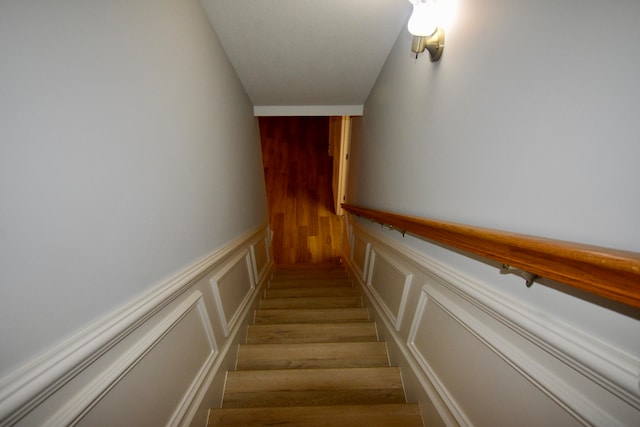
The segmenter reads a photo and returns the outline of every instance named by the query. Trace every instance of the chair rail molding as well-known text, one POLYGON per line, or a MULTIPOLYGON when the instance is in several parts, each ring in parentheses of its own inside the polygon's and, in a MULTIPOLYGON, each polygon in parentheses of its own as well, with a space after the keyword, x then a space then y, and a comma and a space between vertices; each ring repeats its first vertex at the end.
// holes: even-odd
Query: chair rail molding
POLYGON ((145 355, 181 325, 189 317, 188 327, 196 327, 211 349, 183 396, 176 402, 176 411, 166 422, 173 425, 188 423, 198 407, 197 399, 202 399, 222 358, 227 351, 238 330, 229 331, 228 327, 237 328, 242 323, 237 319, 248 314, 252 300, 248 297, 257 295, 257 289, 262 286, 273 266, 273 260, 263 260, 264 265, 256 266, 250 254, 251 244, 263 240, 268 229, 266 223, 245 232, 145 293, 79 331, 56 347, 36 357, 0 381, 0 425, 10 425, 43 415, 46 410, 46 419, 76 420, 92 408, 96 401, 104 397, 121 379, 142 363, 145 355), (234 314, 232 325, 227 325, 227 339, 214 331, 221 327, 208 278, 223 273, 220 269, 229 265, 229 260, 238 260, 246 272, 248 293, 234 314), (72 402, 66 398, 77 395, 76 390, 87 390, 82 399, 72 402), (254 271, 261 272, 261 282, 256 285, 254 271))
MULTIPOLYGON (((132 369, 172 330, 177 326, 182 319, 195 309, 199 312, 200 318, 204 321, 202 311, 206 312, 202 299, 202 295, 199 291, 195 291, 175 309, 168 315, 150 332, 132 348, 119 358, 106 370, 101 373, 96 380, 87 385, 56 414, 48 422, 52 425, 74 425, 96 404, 100 401, 100 398, 110 390, 132 369)), ((210 352, 196 380, 192 386, 190 395, 193 394, 193 389, 203 381, 202 371, 211 366, 218 352, 211 327, 203 321, 210 348, 210 352)), ((175 418, 182 411, 177 411, 175 418)))

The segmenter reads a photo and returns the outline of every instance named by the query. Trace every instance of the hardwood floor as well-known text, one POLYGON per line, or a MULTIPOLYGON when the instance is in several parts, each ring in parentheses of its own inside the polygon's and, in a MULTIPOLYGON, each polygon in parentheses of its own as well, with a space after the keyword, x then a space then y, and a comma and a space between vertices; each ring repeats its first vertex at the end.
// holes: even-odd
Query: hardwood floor
POLYGON ((332 159, 328 154, 329 117, 261 117, 259 121, 270 222, 274 233, 272 245, 274 260, 277 264, 319 263, 339 260, 342 241, 342 218, 334 214, 332 187, 332 159))

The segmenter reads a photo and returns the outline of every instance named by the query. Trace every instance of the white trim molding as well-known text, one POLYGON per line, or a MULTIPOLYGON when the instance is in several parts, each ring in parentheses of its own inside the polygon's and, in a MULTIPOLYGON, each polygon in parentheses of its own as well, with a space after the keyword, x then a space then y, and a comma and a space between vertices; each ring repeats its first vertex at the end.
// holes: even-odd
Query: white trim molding
POLYGON ((420 297, 407 342, 407 346, 411 354, 415 359, 422 370, 422 373, 428 378, 429 382, 436 390, 449 409, 451 414, 455 417, 457 423, 462 426, 468 426, 472 425, 466 416, 463 410, 452 397, 445 386, 439 379, 427 361, 416 346, 414 341, 419 327, 420 327, 423 314, 429 300, 428 295, 423 292, 420 297))
POLYGON ((210 322, 211 317, 208 312, 201 296, 197 302, 198 306, 198 312, 212 350, 201 367, 193 382, 184 396, 167 425, 174 426, 186 425, 191 422, 193 414, 189 414, 189 408, 196 407, 202 402, 202 398, 198 398, 199 391, 208 388, 211 381, 207 382, 207 377, 210 372, 219 352, 214 334, 210 322))
MULTIPOLYGON (((224 265, 216 275, 210 279, 211 288, 222 328, 224 332, 225 337, 229 336, 231 330, 237 322, 242 311, 254 294, 255 286, 253 277, 253 271, 250 253, 247 251, 239 254, 224 265), (236 302, 234 312, 227 315, 224 308, 224 302, 220 290, 221 283, 230 276, 230 273, 233 269, 242 264, 244 258, 248 280, 246 292, 240 301, 236 302)), ((231 287, 242 289, 243 283, 232 283, 231 287)))
POLYGON ((582 424, 619 426, 632 425, 634 420, 640 419, 640 357, 622 350, 589 334, 588 330, 580 330, 544 313, 539 313, 533 308, 501 292, 499 287, 491 286, 469 277, 393 239, 384 231, 379 232, 356 221, 351 221, 349 229, 351 246, 357 238, 371 245, 368 279, 364 281, 351 256, 347 264, 354 278, 359 281, 370 303, 405 361, 447 425, 472 425, 462 406, 449 394, 448 387, 432 368, 428 359, 416 345, 416 334, 423 322, 424 311, 429 303, 440 309, 487 347, 496 357, 505 362, 573 419, 582 424), (383 299, 371 285, 375 260, 381 253, 404 271, 413 275, 414 283, 401 289, 397 286, 394 301, 401 297, 404 302, 403 316, 413 316, 411 326, 407 329, 393 314, 383 299))
POLYGON ((351 245, 350 258, 359 276, 362 280, 366 282, 369 272, 371 248, 371 244, 362 240, 351 234, 350 239, 351 245), (361 241, 364 250, 364 255, 362 261, 362 266, 356 258, 356 250, 361 241))
MULTIPOLYGON (((370 250, 370 260, 368 268, 365 269, 369 271, 367 275, 366 283, 372 294, 376 299, 383 310, 393 323, 396 330, 399 331, 403 320, 408 295, 413 277, 413 274, 392 256, 376 247, 370 250), (385 294, 392 295, 397 292, 391 287, 396 286, 395 283, 388 283, 389 277, 380 278, 376 276, 376 271, 381 271, 375 267, 383 263, 391 267, 392 272, 402 279, 402 284, 398 284, 397 287, 402 289, 397 309, 393 310, 389 305, 389 301, 380 293, 383 287, 379 284, 376 286, 373 282, 385 282, 385 294)), ((369 242, 366 246, 369 247, 369 242)))
POLYGON ((251 260, 251 264, 255 282, 258 283, 263 279, 264 275, 267 271, 271 261, 270 244, 269 230, 268 229, 264 236, 260 236, 250 243, 251 260), (259 254, 263 251, 264 253, 265 262, 258 266, 259 254), (257 248, 261 246, 261 250, 257 248))
POLYGON ((267 105, 261 106, 254 106, 254 116, 342 116, 363 116, 363 105, 275 105, 271 106, 267 105))
POLYGON ((586 425, 624 426, 620 422, 595 406, 581 394, 556 377, 547 369, 533 358, 494 332, 440 292, 425 284, 407 343, 410 351, 424 371, 441 394, 446 395, 450 404, 456 408, 457 412, 462 413, 462 408, 452 399, 443 383, 439 380, 429 363, 415 343, 415 338, 421 323, 428 302, 436 305, 452 319, 469 332, 496 355, 507 363, 552 400, 580 422, 586 425))
MULTIPOLYGON (((50 426, 65 426, 74 425, 96 405, 100 400, 124 378, 126 374, 139 364, 142 359, 184 318, 194 309, 198 310, 201 318, 204 307, 201 293, 197 291, 192 294, 168 315, 155 327, 141 339, 134 346, 121 356, 105 370, 93 381, 86 386, 78 393, 55 415, 46 424, 50 426)), ((217 354, 217 349, 211 328, 208 322, 201 322, 207 333, 210 348, 210 352, 201 369, 198 378, 202 382, 202 372, 211 365, 217 354)), ((192 391, 198 381, 196 380, 185 397, 185 399, 194 393, 192 391)))
MULTIPOLYGON (((392 347, 403 356, 403 360, 410 367, 410 374, 414 376, 438 412, 445 425, 451 426, 462 425, 470 425, 469 423, 459 422, 464 419, 463 415, 457 414, 455 410, 456 407, 448 400, 446 395, 440 394, 431 380, 422 370, 409 351, 404 340, 397 331, 393 320, 385 313, 383 308, 380 304, 367 285, 359 277, 354 275, 356 280, 359 284, 364 293, 368 303, 367 305, 374 308, 374 317, 383 323, 377 327, 382 326, 386 331, 385 336, 389 337, 392 341, 387 341, 387 345, 392 347)), ((355 274, 353 262, 349 259, 346 266, 355 274)), ((403 378, 407 372, 403 371, 403 378)))
MULTIPOLYGON (((211 327, 217 315, 206 310, 206 299, 211 298, 208 283, 202 280, 208 275, 216 273, 222 264, 228 262, 229 257, 240 257, 245 259, 247 273, 253 290, 243 301, 243 306, 248 306, 252 295, 256 295, 249 251, 250 244, 265 235, 268 229, 266 223, 246 232, 152 289, 77 333, 69 339, 24 365, 0 381, 0 425, 12 425, 43 410, 41 403, 55 396, 65 396, 57 392, 71 383, 73 390, 87 390, 87 394, 80 401, 69 403, 57 403, 47 418, 66 421, 76 418, 78 411, 84 411, 84 405, 114 383, 114 379, 133 367, 144 353, 148 351, 186 315, 192 310, 198 310, 203 322, 212 350, 181 405, 189 406, 186 401, 202 394, 201 389, 209 386, 200 382, 211 376, 210 370, 219 356, 216 344, 225 345, 224 337, 216 337, 211 327), (85 378, 89 369, 99 358, 102 364, 108 359, 110 368, 90 379, 85 378), (133 346, 122 347, 125 342, 131 342, 130 336, 135 337, 133 346), (152 331, 139 336, 133 332, 148 330, 152 326, 152 331), (171 307, 171 303, 179 305, 175 309, 171 307), (166 309, 173 310, 166 316, 166 309)), ((227 328, 240 323, 239 317, 248 311, 238 310, 227 328)), ((263 276, 272 268, 273 262, 269 261, 263 276)), ((175 413, 173 419, 181 418, 181 413, 175 413)))

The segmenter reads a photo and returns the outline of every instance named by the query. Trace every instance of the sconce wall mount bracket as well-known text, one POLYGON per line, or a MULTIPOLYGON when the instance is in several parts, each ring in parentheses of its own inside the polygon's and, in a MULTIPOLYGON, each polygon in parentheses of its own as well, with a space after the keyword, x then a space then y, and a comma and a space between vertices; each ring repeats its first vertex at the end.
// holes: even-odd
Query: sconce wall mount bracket
POLYGON ((438 26, 432 35, 428 36, 414 36, 413 38, 411 50, 416 54, 416 59, 418 55, 426 50, 429 52, 431 62, 436 62, 440 60, 444 49, 444 29, 438 26))

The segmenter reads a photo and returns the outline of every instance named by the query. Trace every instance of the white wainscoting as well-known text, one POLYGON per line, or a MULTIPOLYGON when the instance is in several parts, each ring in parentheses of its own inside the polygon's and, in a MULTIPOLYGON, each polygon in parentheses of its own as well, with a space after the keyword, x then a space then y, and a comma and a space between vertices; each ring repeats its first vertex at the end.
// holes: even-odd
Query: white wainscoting
MULTIPOLYGON (((519 349, 488 328, 443 294, 432 289, 428 294, 425 285, 408 341, 409 349, 438 391, 444 395, 463 425, 472 425, 470 418, 480 425, 500 425, 507 420, 523 419, 520 425, 557 425, 566 426, 586 424, 587 420, 583 419, 548 390, 553 389, 556 394, 561 391, 568 397, 561 382, 542 384, 532 376, 535 362, 519 349)), ((610 419, 607 423, 597 425, 616 425, 610 419)))
POLYGON ((427 422, 455 425, 580 425, 637 426, 640 419, 640 357, 626 353, 593 337, 586 331, 568 327, 561 321, 536 312, 529 307, 502 294, 495 288, 467 277, 390 238, 386 233, 373 230, 353 221, 348 229, 352 234, 346 239, 351 245, 347 265, 353 276, 360 284, 389 345, 392 362, 400 365, 406 382, 419 384, 420 391, 407 390, 407 399, 415 401, 429 400, 428 406, 435 409, 439 418, 423 413, 427 422), (354 249, 355 243, 369 250, 368 265, 361 266, 354 249), (366 282, 361 271, 368 271, 366 282))
POLYGON ((351 243, 351 253, 350 257, 353 262, 354 269, 362 281, 366 282, 368 271, 370 251, 370 244, 366 242, 351 232, 351 239, 349 240, 351 243))
POLYGON ((252 297, 254 271, 249 251, 238 255, 229 261, 210 281, 212 291, 225 337, 227 337, 239 318, 242 308, 246 306, 248 299, 252 297))
POLYGON ((371 273, 368 276, 367 285, 378 302, 394 325, 396 330, 400 330, 400 326, 402 322, 404 315, 406 303, 413 275, 409 270, 403 267, 401 263, 388 253, 378 249, 372 249, 371 255, 370 265, 368 269, 371 273))
POLYGON ((226 369, 222 364, 235 356, 239 334, 273 265, 269 255, 268 227, 265 225, 244 234, 156 288, 84 330, 55 349, 28 364, 0 384, 0 425, 32 426, 36 425, 59 426, 167 425, 172 426, 206 425, 206 408, 219 405, 213 396, 221 395, 222 390, 212 390, 212 383, 221 388, 226 369))
POLYGON ((271 236, 271 231, 268 226, 267 232, 252 242, 250 246, 251 254, 252 268, 254 276, 254 280, 257 284, 261 282, 267 272, 271 262, 270 242, 271 236))
POLYGON ((62 417, 54 417, 51 421, 51 425, 73 425, 88 426, 111 425, 115 411, 121 419, 160 423, 181 418, 186 410, 186 403, 192 399, 196 389, 202 384, 204 373, 212 364, 217 352, 215 341, 211 327, 205 320, 207 316, 201 293, 196 290, 175 309, 163 318, 157 326, 106 370, 91 384, 79 393, 72 401, 75 411, 62 411, 62 417), (153 392, 145 393, 146 384, 155 384, 153 392), (158 404, 158 396, 170 404, 166 406, 158 404), (174 411, 170 403, 180 401, 178 409, 174 411), (135 396, 134 405, 130 399, 135 396))

